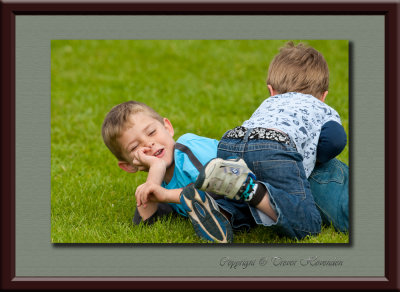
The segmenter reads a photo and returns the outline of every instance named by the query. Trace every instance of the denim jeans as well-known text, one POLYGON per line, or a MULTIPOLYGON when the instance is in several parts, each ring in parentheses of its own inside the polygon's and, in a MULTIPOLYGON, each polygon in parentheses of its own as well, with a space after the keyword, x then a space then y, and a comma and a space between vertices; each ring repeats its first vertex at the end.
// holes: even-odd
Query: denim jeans
POLYGON ((332 159, 325 163, 319 165, 317 164, 314 169, 309 178, 312 193, 316 204, 322 218, 323 223, 328 225, 332 224, 336 230, 343 232, 347 232, 349 228, 349 170, 347 165, 336 159, 332 159))
MULTIPOLYGON (((343 232, 347 232, 349 228, 349 170, 347 165, 337 159, 333 159, 323 164, 316 165, 308 180, 310 184, 314 200, 322 218, 323 223, 327 225, 333 225, 336 230, 343 232)), ((258 213, 255 208, 249 207, 247 203, 240 201, 232 200, 222 196, 215 199, 220 207, 230 214, 232 227, 236 230, 244 229, 249 230, 257 224, 252 214, 255 213, 259 217, 265 216, 261 221, 267 226, 270 221, 270 225, 275 224, 269 217, 258 213)), ((167 203, 159 203, 159 209, 154 216, 145 221, 149 224, 153 224, 154 219, 167 214, 174 213, 172 208, 167 203)), ((139 214, 136 210, 133 221, 136 226, 142 221, 139 214)))
MULTIPOLYGON (((273 222, 270 218, 256 208, 250 207, 252 218, 247 219, 250 225, 252 219, 258 224, 271 227, 278 235, 301 239, 308 235, 314 235, 319 233, 321 229, 321 217, 313 198, 311 191, 310 185, 307 179, 302 162, 302 156, 298 153, 293 145, 288 145, 274 141, 268 140, 248 140, 248 134, 243 138, 222 138, 218 146, 217 157, 225 159, 233 156, 243 158, 246 163, 256 176, 258 181, 264 183, 268 191, 271 204, 276 210, 278 217, 277 222, 273 222)), ((217 201, 220 206, 225 210, 229 212, 224 205, 217 201)))

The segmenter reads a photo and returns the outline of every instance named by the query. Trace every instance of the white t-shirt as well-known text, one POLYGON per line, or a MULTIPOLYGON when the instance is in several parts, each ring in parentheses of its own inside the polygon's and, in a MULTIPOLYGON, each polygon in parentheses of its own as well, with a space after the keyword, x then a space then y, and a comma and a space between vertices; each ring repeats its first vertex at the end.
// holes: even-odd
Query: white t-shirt
POLYGON ((334 121, 341 124, 340 116, 335 110, 323 102, 313 96, 295 92, 290 92, 267 98, 258 108, 249 119, 242 124, 243 127, 250 128, 260 127, 276 129, 288 134, 291 139, 296 145, 298 151, 303 157, 303 164, 308 178, 314 168, 316 160, 316 152, 321 129, 324 124, 329 121, 334 121))

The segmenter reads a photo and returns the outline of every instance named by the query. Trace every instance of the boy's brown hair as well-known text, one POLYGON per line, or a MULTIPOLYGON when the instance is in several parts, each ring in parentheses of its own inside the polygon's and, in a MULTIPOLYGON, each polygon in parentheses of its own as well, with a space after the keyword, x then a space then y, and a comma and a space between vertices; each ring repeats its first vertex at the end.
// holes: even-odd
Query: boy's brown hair
POLYGON ((322 54, 313 48, 300 43, 296 47, 293 42, 288 42, 285 47, 281 48, 279 54, 275 56, 269 66, 268 73, 267 84, 272 86, 272 87, 277 93, 282 94, 288 92, 298 92, 306 94, 310 94, 316 97, 320 97, 324 92, 328 90, 329 84, 329 73, 328 66, 322 54))
POLYGON ((120 144, 118 140, 122 135, 124 130, 128 127, 132 127, 133 126, 130 120, 130 117, 135 114, 142 112, 147 114, 153 118, 164 124, 164 120, 155 110, 143 103, 135 101, 128 101, 113 107, 110 111, 106 116, 103 123, 102 128, 102 135, 104 143, 119 161, 126 161, 125 157, 120 144))

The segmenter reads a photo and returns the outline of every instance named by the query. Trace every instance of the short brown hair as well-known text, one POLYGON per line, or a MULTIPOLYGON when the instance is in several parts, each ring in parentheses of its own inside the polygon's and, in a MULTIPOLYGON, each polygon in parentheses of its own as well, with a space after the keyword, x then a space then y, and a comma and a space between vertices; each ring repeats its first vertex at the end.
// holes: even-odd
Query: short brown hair
POLYGON ((271 85, 274 90, 281 94, 288 92, 298 92, 311 95, 318 97, 324 92, 328 90, 329 84, 329 72, 327 63, 322 54, 313 48, 301 43, 295 46, 293 42, 288 42, 285 47, 281 48, 279 54, 275 56, 270 64, 268 72, 267 84, 271 85))
POLYGON ((162 123, 164 123, 163 117, 160 116, 155 110, 143 103, 135 101, 128 101, 113 107, 110 111, 106 116, 103 123, 102 128, 102 135, 104 143, 119 161, 126 161, 126 159, 119 143, 118 140, 121 136, 126 128, 131 125, 129 118, 133 115, 142 112, 147 114, 162 123))

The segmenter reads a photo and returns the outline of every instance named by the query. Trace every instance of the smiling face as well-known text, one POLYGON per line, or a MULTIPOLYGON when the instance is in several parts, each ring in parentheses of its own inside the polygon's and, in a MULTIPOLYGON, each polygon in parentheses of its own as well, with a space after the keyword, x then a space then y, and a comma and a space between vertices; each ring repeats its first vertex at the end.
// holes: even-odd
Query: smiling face
POLYGON ((129 172, 135 172, 135 166, 131 165, 135 154, 138 150, 143 150, 144 154, 164 160, 167 166, 167 173, 173 172, 174 152, 174 148, 175 142, 173 138, 174 132, 172 125, 168 119, 164 118, 164 124, 144 112, 139 112, 130 116, 129 120, 124 131, 118 140, 124 156, 126 160, 125 164, 124 164, 125 168, 121 166, 122 162, 120 160, 120 167, 129 172))

